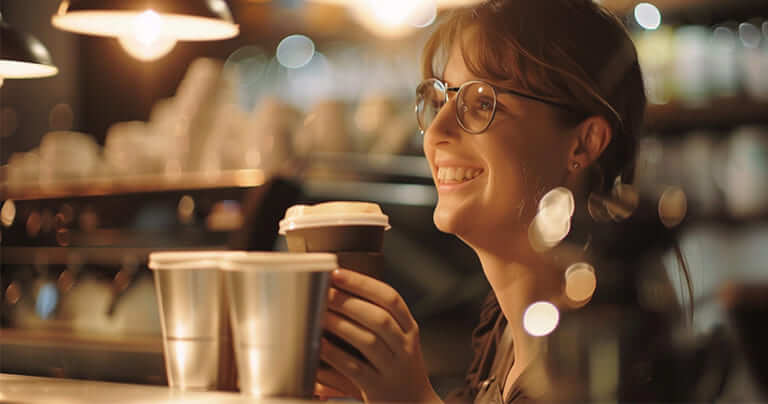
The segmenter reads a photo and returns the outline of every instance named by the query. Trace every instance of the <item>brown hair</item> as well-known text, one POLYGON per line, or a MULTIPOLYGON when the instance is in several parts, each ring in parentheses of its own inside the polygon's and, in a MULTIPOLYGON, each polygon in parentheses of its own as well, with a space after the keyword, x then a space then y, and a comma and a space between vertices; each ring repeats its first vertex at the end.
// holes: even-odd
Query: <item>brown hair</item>
POLYGON ((626 29, 615 16, 591 0, 491 0, 474 7, 464 8, 453 11, 428 40, 423 54, 422 73, 424 77, 441 77, 451 47, 458 39, 466 65, 471 73, 500 87, 514 89, 571 106, 573 111, 562 110, 562 124, 575 125, 590 116, 597 115, 605 117, 613 129, 612 141, 598 160, 595 172, 599 173, 590 185, 591 191, 609 191, 616 176, 621 176, 623 182, 633 182, 636 140, 643 118, 646 102, 643 83, 635 48, 626 29), (470 38, 458 34, 469 30, 475 34, 470 38))

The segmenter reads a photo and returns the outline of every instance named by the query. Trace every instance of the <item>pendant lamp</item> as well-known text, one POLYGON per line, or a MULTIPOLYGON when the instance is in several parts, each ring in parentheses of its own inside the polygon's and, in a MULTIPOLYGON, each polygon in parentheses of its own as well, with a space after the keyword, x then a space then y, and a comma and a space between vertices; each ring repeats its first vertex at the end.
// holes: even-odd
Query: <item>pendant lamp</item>
POLYGON ((234 22, 229 8, 224 0, 62 0, 57 12, 52 18, 52 24, 59 29, 81 34, 117 38, 126 50, 138 59, 149 60, 156 59, 170 51, 177 41, 202 41, 226 39, 237 36, 240 28, 234 22))
POLYGON ((58 73, 58 68, 54 66, 47 48, 37 39, 33 36, 14 29, 2 19, 2 15, 0 13, 0 84, 5 79, 36 78, 52 76, 58 73))

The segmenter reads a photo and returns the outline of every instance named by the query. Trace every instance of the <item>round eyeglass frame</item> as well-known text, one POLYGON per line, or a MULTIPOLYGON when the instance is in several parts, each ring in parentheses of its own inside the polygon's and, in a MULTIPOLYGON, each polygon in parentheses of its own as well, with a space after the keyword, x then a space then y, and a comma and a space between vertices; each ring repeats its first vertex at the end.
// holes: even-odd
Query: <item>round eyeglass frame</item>
POLYGON ((473 84, 481 84, 492 88, 493 99, 492 114, 482 129, 478 130, 472 130, 465 126, 461 119, 458 104, 456 110, 456 121, 463 130, 471 134, 481 134, 489 128, 495 117, 497 101, 497 93, 505 93, 540 102, 553 106, 573 111, 574 109, 568 105, 552 101, 539 97, 509 89, 499 88, 491 84, 481 80, 474 80, 465 82, 458 87, 448 87, 446 83, 436 78, 424 79, 417 87, 416 92, 417 99, 414 108, 419 128, 423 135, 430 126, 424 127, 419 108, 420 100, 420 89, 428 85, 431 86, 438 85, 438 89, 442 91, 445 97, 443 103, 437 111, 439 112, 449 101, 448 92, 452 91, 457 93, 455 100, 457 103, 464 89, 473 84))

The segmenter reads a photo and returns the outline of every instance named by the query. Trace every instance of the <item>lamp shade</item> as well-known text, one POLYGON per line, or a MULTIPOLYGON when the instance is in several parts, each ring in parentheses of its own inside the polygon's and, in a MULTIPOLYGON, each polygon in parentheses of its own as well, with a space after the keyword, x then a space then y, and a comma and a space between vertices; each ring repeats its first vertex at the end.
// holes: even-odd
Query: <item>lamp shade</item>
POLYGON ((31 35, 15 30, 1 19, 0 15, 0 78, 7 78, 11 79, 24 78, 35 78, 51 76, 58 73, 57 67, 53 65, 49 52, 41 42, 31 35))
POLYGON ((199 41, 231 38, 239 34, 239 27, 234 22, 229 8, 224 0, 62 0, 57 12, 52 18, 52 24, 59 29, 82 34, 112 37, 122 37, 133 34, 136 29, 135 21, 138 16, 150 11, 162 17, 165 32, 177 40, 188 41, 199 41))

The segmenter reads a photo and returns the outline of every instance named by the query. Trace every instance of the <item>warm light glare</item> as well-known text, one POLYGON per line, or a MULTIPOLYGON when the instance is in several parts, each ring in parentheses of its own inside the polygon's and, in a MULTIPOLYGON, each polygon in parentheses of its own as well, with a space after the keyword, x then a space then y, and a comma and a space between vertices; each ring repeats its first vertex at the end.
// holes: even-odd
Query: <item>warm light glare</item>
POLYGON ((638 24, 645 29, 650 30, 657 30, 661 24, 661 14, 658 8, 652 4, 648 3, 639 3, 634 10, 634 15, 638 24))
MULTIPOLYGON (((136 17, 147 12, 123 11, 72 11, 61 14, 53 15, 52 24, 59 29, 82 34, 112 37, 120 37, 132 34, 136 17)), ((211 40, 227 39, 237 36, 239 32, 239 27, 230 22, 217 19, 175 14, 161 14, 166 30, 174 39, 186 41, 211 40)))
POLYGON ((532 304, 527 308, 523 316, 523 325, 526 332, 533 336, 537 337, 546 336, 555 330, 559 322, 559 310, 552 303, 541 301, 532 304))
POLYGON ((249 387, 248 393, 255 396, 261 396, 262 392, 258 382, 254 382, 262 379, 259 372, 262 367, 261 362, 263 361, 261 351, 258 347, 242 344, 240 347, 241 350, 245 350, 245 356, 241 352, 241 357, 247 358, 248 363, 244 368, 248 369, 250 379, 246 382, 249 387))
POLYGON ((134 17, 132 24, 132 29, 129 33, 118 37, 120 45, 132 56, 140 60, 149 61, 158 59, 169 53, 174 47, 176 43, 176 39, 168 32, 164 18, 152 10, 148 10, 134 17))
POLYGON ((369 10, 376 19, 386 25, 398 25, 404 23, 411 12, 419 2, 411 0, 367 0, 369 10))
POLYGON ((570 266, 565 273, 565 294, 572 302, 583 302, 592 297, 596 288, 596 279, 594 267, 586 263, 577 263, 570 266))
POLYGON ((255 187, 260 186, 264 184, 266 180, 264 171, 259 169, 244 169, 238 170, 235 174, 235 181, 239 187, 255 187))
POLYGON ((4 227, 11 227, 15 220, 16 214, 16 210, 15 203, 11 200, 7 200, 2 206, 0 210, 0 221, 4 227))
POLYGON ((37 78, 52 76, 58 74, 58 69, 54 66, 34 63, 5 60, 0 60, 0 76, 4 79, 37 78))
POLYGON ((424 28, 434 23, 437 16, 438 9, 436 0, 420 0, 413 10, 409 15, 407 19, 408 24, 417 28, 424 28))
POLYGON ((193 342, 181 340, 170 340, 168 344, 172 347, 173 353, 173 358, 175 362, 175 366, 179 369, 187 370, 187 363, 189 362, 190 350, 191 346, 189 345, 194 343, 193 342))
POLYGON ((312 40, 305 35, 291 35, 281 40, 277 48, 276 57, 279 63, 286 68, 296 69, 304 66, 310 62, 315 52, 315 46, 312 40))
POLYGON ((409 20, 412 12, 416 10, 420 2, 413 0, 362 0, 354 3, 354 8, 355 14, 360 23, 375 34, 384 37, 388 37, 392 38, 401 37, 409 33, 413 30, 409 20))

